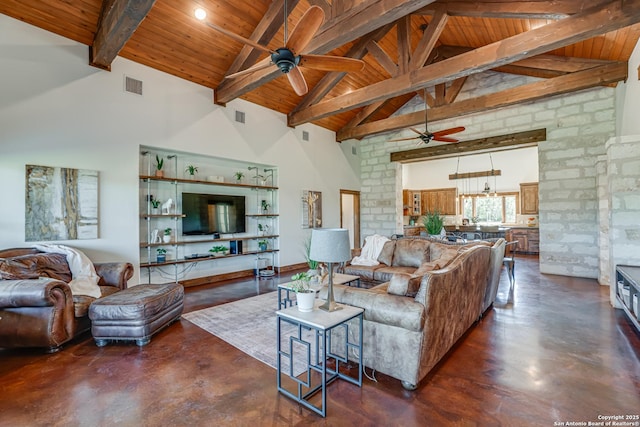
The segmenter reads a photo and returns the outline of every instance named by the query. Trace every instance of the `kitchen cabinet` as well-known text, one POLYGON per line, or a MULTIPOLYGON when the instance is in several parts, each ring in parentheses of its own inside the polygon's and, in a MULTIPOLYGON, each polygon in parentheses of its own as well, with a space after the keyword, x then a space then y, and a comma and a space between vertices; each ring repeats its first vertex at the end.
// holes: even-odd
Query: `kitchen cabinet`
POLYGON ((526 228, 511 228, 507 233, 507 241, 512 241, 517 240, 518 242, 517 252, 520 253, 535 254, 539 254, 539 229, 536 227, 528 227, 526 228))
POLYGON ((457 188, 447 188, 443 189, 421 190, 422 207, 422 212, 432 212, 437 211, 443 215, 456 215, 457 211, 456 206, 457 188))
POLYGON ((537 215, 539 211, 538 207, 539 203, 538 192, 538 183, 520 183, 520 199, 521 215, 537 215))

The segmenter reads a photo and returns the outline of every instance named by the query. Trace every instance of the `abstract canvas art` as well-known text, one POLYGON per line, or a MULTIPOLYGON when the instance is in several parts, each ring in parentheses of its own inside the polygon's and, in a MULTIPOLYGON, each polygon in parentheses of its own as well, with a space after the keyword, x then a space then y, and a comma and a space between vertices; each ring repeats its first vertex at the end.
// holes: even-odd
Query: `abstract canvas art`
POLYGON ((78 169, 30 165, 26 165, 25 208, 25 241, 43 241, 89 239, 94 239, 98 237, 98 171, 78 169))
POLYGON ((322 227, 322 193, 318 191, 302 190, 302 228, 318 228, 322 227))

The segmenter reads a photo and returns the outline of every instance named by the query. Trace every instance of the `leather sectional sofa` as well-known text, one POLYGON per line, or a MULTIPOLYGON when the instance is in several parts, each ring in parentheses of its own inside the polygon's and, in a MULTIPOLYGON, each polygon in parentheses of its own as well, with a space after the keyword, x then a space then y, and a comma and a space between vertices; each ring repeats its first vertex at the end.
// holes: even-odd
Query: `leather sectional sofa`
MULTIPOLYGON (((404 238, 395 240, 392 259, 385 258, 389 254, 382 254, 382 260, 391 261, 376 268, 364 268, 365 277, 383 279, 387 277, 388 281, 368 289, 334 284, 334 297, 337 302, 364 308, 363 357, 365 366, 400 380, 406 389, 415 389, 417 385, 479 318, 495 299, 504 253, 504 238, 493 242, 475 242, 463 245, 451 245, 438 241, 416 238, 404 238), (394 260, 397 254, 402 261, 394 260), (394 265, 399 268, 390 271, 394 265)), ((345 273, 354 274, 359 270, 346 268, 345 273)), ((326 296, 326 288, 321 291, 321 298, 326 296)), ((357 355, 349 354, 350 359, 357 360, 357 355)))
MULTIPOLYGON (((30 248, 0 250, 0 348, 33 347, 46 347, 50 353, 59 350, 60 346, 80 334, 90 329, 91 325, 88 315, 89 305, 96 299, 88 296, 73 295, 67 283, 71 280, 71 274, 65 255, 41 252, 30 248)), ((99 286, 103 297, 126 288, 128 280, 133 276, 133 264, 122 262, 93 264, 96 272, 100 277, 99 286)))

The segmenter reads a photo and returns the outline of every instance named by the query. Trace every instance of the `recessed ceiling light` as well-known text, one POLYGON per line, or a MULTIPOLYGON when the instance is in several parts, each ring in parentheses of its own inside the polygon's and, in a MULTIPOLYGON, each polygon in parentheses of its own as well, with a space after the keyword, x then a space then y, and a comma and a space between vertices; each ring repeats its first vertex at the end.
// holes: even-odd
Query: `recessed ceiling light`
POLYGON ((207 15, 205 10, 201 8, 196 8, 194 11, 194 16, 199 20, 203 20, 206 18, 206 14, 207 15))

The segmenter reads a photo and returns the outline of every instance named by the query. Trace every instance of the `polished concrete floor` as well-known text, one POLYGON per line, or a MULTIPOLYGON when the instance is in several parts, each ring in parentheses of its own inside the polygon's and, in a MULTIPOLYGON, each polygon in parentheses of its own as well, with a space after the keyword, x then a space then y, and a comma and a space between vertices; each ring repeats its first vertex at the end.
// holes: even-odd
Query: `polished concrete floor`
MULTIPOLYGON (((303 426, 312 425, 349 426, 554 426, 603 421, 603 417, 620 415, 635 423, 640 412, 640 334, 635 332, 619 310, 612 309, 608 301, 608 289, 591 280, 539 274, 536 257, 518 257, 516 269, 516 284, 513 303, 502 304, 506 299, 507 275, 503 272, 498 304, 474 327, 413 393, 403 389, 398 381, 378 373, 377 383, 365 378, 362 389, 338 380, 328 387, 328 418, 322 418, 275 392, 276 371, 183 319, 153 337, 150 344, 141 348, 121 343, 98 349, 88 335, 65 346, 60 352, 50 355, 35 350, 0 350, 0 426, 303 426)), ((187 289, 186 312, 274 290, 278 279, 236 281, 222 286, 205 286, 187 289)))

